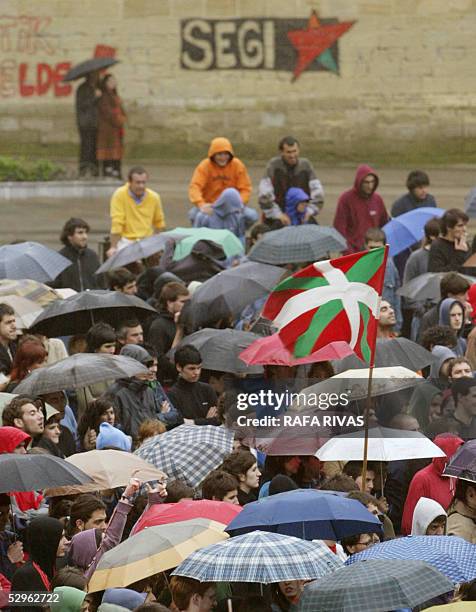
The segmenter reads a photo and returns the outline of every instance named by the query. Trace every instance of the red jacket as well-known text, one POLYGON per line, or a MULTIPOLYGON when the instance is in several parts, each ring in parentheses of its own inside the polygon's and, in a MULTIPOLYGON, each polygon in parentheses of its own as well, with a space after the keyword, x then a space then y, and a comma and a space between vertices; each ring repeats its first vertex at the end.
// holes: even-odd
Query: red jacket
POLYGON ((404 506, 401 529, 403 535, 409 535, 411 532, 414 510, 417 503, 422 496, 433 500, 441 504, 446 510, 454 498, 455 479, 442 476, 442 474, 448 461, 464 441, 456 435, 445 433, 439 435, 434 439, 434 443, 446 453, 446 457, 433 458, 431 464, 416 473, 411 482, 404 506))
POLYGON ((334 226, 344 237, 347 241, 348 247, 346 254, 357 252, 364 249, 364 237, 367 230, 372 227, 381 227, 389 221, 389 217, 382 199, 376 192, 379 182, 376 172, 369 165, 360 165, 357 169, 353 188, 343 193, 338 200, 334 221, 334 226), (375 175, 376 181, 375 188, 371 195, 367 196, 362 193, 361 186, 362 181, 369 174, 375 175))

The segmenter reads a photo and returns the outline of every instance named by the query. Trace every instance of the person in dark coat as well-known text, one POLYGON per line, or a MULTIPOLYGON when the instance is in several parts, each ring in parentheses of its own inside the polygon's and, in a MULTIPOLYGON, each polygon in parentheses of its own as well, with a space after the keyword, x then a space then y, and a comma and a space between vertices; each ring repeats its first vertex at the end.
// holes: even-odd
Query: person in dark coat
POLYGON ((446 211, 440 219, 441 233, 441 237, 437 238, 431 245, 430 250, 428 268, 428 272, 450 272, 448 271, 464 272, 462 266, 471 253, 467 241, 466 227, 468 223, 469 218, 464 211, 455 208, 446 211))
POLYGON ((428 189, 430 181, 428 176, 424 171, 416 170, 409 173, 407 178, 406 185, 408 192, 397 199, 393 204, 391 210, 392 217, 396 217, 421 207, 437 207, 435 197, 428 193, 428 189))
MULTIPOLYGON (((11 370, 13 361, 16 351, 16 346, 17 331, 15 314, 13 308, 9 305, 0 301, 0 374, 7 376, 11 370)), ((3 383, 0 379, 0 385, 3 383)))
POLYGON ((98 113, 97 104, 102 94, 98 86, 99 73, 96 71, 88 74, 86 78, 76 91, 76 113, 77 123, 80 139, 80 148, 79 177, 85 177, 89 172, 93 176, 98 176, 98 166, 96 158, 96 148, 98 117, 98 113))
POLYGON ((79 218, 70 218, 65 224, 60 236, 60 240, 65 246, 60 250, 60 254, 70 260, 73 263, 61 273, 51 284, 54 288, 71 288, 78 292, 99 288, 98 283, 98 277, 94 274, 100 265, 98 255, 91 249, 87 246, 88 236, 90 228, 87 222, 79 218))

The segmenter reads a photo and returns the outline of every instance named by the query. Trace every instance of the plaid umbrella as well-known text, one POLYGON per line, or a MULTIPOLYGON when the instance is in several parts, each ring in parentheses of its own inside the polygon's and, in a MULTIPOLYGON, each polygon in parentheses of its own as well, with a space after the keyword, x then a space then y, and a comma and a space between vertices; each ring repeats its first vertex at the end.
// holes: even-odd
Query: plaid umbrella
POLYGON ((71 261, 53 250, 37 242, 24 242, 11 245, 7 245, 0 247, 0 278, 17 279, 32 279, 41 282, 54 280, 62 271, 71 265, 71 261))
POLYGON ((232 257, 244 254, 244 248, 240 240, 230 231, 226 229, 192 228, 188 227, 176 227, 173 232, 185 237, 176 245, 173 257, 173 261, 178 261, 189 255, 196 242, 200 240, 209 240, 214 242, 222 247, 227 257, 232 257))
POLYGON ((330 252, 339 252, 345 250, 347 246, 345 238, 334 228, 317 225, 302 225, 298 226, 290 226, 274 231, 265 233, 249 252, 248 256, 250 260, 277 265, 292 263, 315 261, 328 256, 330 252))
POLYGON ((434 567, 454 582, 457 583, 471 580, 476 578, 476 546, 459 537, 453 536, 406 536, 408 537, 395 539, 377 544, 360 553, 350 556, 346 563, 350 564, 369 559, 381 560, 388 559, 423 560, 434 567))
POLYGON ((476 482, 476 440, 469 440, 462 445, 452 457, 442 474, 446 476, 456 477, 474 482, 476 482))
POLYGON ((339 569, 333 573, 306 586, 300 600, 298 608, 299 612, 314 612, 318 610, 338 612, 384 612, 401 608, 412 608, 454 589, 453 584, 441 573, 429 565, 421 561, 379 560, 377 561, 368 561, 339 569))
POLYGON ((80 388, 102 381, 131 377, 137 374, 146 372, 147 368, 134 359, 120 355, 78 353, 51 365, 34 370, 15 388, 15 392, 19 394, 38 395, 67 389, 80 388))
MULTIPOLYGON (((417 276, 397 290, 397 294, 398 294, 409 299, 421 301, 429 300, 437 302, 441 299, 440 286, 441 279, 447 274, 446 272, 434 273, 429 272, 424 274, 417 276)), ((464 274, 460 274, 463 278, 467 279, 470 285, 476 283, 476 278, 464 274)))
POLYGON ((289 580, 309 580, 324 576, 341 567, 342 563, 328 548, 319 543, 309 542, 289 536, 259 531, 255 531, 204 548, 192 553, 172 574, 193 578, 202 582, 206 581, 217 582, 252 582, 266 584, 289 580))
POLYGON ((32 326, 33 333, 41 333, 49 337, 86 333, 93 324, 102 321, 109 323, 114 326, 118 325, 121 321, 135 317, 142 321, 148 318, 153 314, 157 315, 157 311, 151 306, 136 296, 127 295, 117 291, 91 290, 77 293, 66 299, 50 304, 34 322, 32 326))
POLYGON ((16 280, 10 279, 2 279, 0 282, 0 303, 3 295, 16 295, 27 299, 42 307, 46 307, 49 303, 61 299, 61 296, 54 290, 42 283, 33 280, 25 279, 16 280))
POLYGON ((195 518, 195 519, 174 523, 172 530, 169 525, 154 526, 134 535, 104 554, 99 563, 88 585, 88 592, 94 592, 116 587, 124 587, 155 574, 175 567, 187 558, 189 554, 205 546, 227 539, 228 535, 223 530, 224 525, 205 518, 195 518))
POLYGON ((223 428, 209 425, 200 427, 187 425, 182 425, 171 430, 153 437, 136 450, 136 454, 157 467, 167 473, 170 478, 182 480, 194 488, 202 482, 209 472, 217 468, 222 462, 226 455, 232 452, 234 433, 223 428))

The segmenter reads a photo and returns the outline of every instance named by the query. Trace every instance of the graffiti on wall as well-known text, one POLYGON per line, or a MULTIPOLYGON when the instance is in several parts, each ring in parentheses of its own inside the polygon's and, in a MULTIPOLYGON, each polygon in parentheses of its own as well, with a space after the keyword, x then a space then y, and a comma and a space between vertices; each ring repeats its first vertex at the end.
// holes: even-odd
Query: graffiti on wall
POLYGON ((291 71, 293 75, 292 80, 297 80, 304 70, 329 71, 339 75, 339 58, 338 39, 349 30, 355 22, 351 21, 339 22, 337 18, 320 19, 313 10, 309 19, 270 19, 266 18, 216 19, 193 18, 181 20, 181 67, 188 70, 274 70, 291 71))

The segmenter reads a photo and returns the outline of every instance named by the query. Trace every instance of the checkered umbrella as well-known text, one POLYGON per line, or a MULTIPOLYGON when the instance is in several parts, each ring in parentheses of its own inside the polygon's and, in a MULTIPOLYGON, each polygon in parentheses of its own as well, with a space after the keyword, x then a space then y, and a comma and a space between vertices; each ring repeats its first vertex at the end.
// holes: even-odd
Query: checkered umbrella
POLYGON ((314 225, 301 225, 299 226, 290 226, 274 231, 265 233, 249 252, 248 256, 250 260, 276 265, 304 262, 313 262, 321 258, 328 257, 330 252, 341 252, 347 248, 346 240, 338 231, 330 227, 314 225))
POLYGON ((362 560, 377 559, 422 560, 434 567, 455 583, 464 582, 476 578, 476 546, 459 537, 451 536, 408 536, 408 537, 391 540, 375 545, 360 553, 351 556, 346 563, 351 564, 362 560))
POLYGON ((456 477, 471 481, 472 482, 476 482, 476 440, 469 440, 463 445, 462 445, 452 457, 445 469, 443 475, 452 477, 456 477))
POLYGON ((339 569, 335 572, 306 586, 300 600, 298 608, 299 612, 314 612, 318 610, 338 612, 383 612, 403 608, 413 608, 440 595, 452 591, 454 587, 451 581, 433 567, 422 561, 394 560, 375 560, 358 563, 339 569))
POLYGON ((0 278, 19 279, 32 279, 40 282, 44 282, 53 280, 65 269, 71 265, 71 261, 53 250, 37 242, 24 242, 16 244, 0 246, 0 278))
POLYGON ((309 580, 324 576, 341 567, 342 563, 328 548, 317 542, 309 542, 293 537, 259 531, 255 531, 204 548, 192 553, 172 574, 193 578, 200 581, 221 582, 248 582, 266 584, 289 580, 309 580))
POLYGON ((228 454, 232 452, 234 433, 221 427, 211 426, 198 426, 182 425, 170 431, 155 436, 149 440, 137 450, 136 454, 165 472, 172 479, 179 479, 185 481, 190 487, 197 487, 211 471, 217 468, 228 454))

